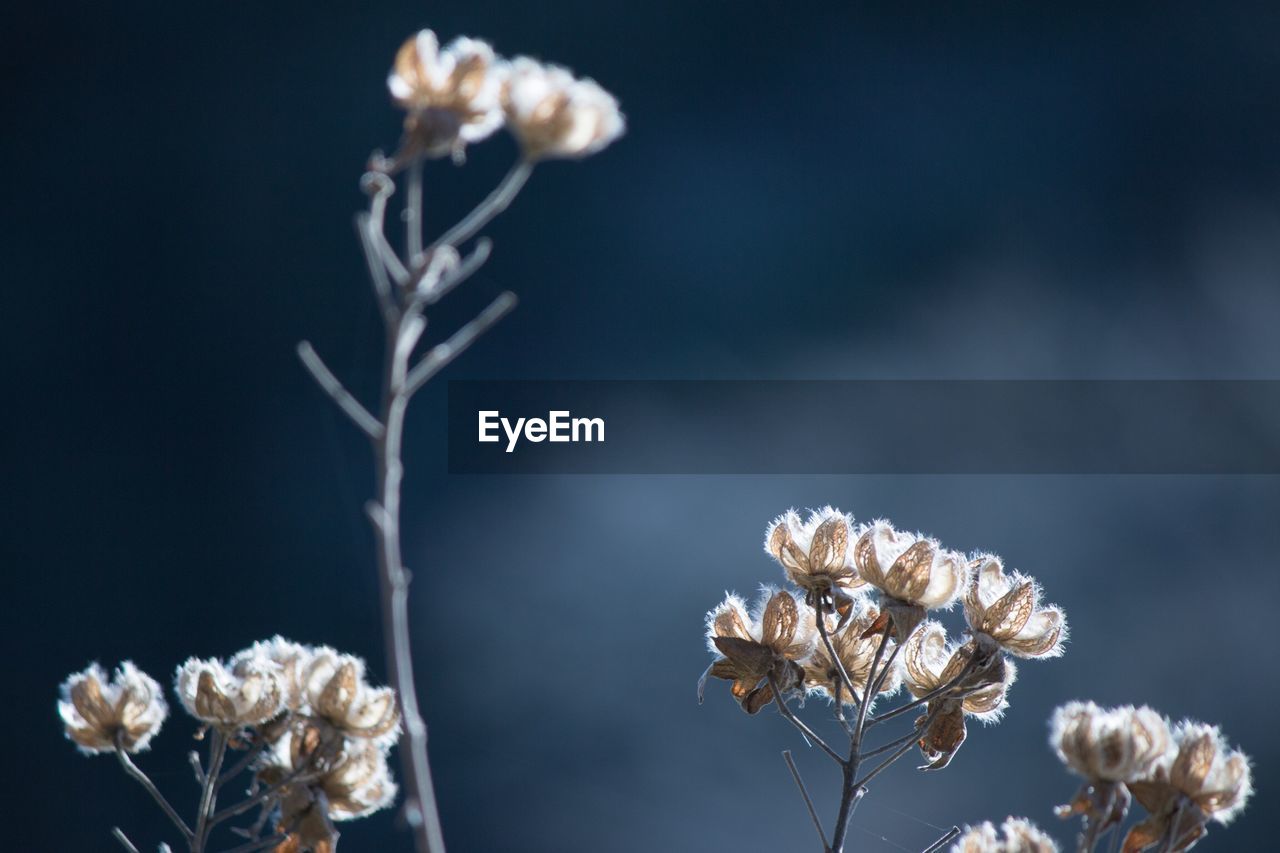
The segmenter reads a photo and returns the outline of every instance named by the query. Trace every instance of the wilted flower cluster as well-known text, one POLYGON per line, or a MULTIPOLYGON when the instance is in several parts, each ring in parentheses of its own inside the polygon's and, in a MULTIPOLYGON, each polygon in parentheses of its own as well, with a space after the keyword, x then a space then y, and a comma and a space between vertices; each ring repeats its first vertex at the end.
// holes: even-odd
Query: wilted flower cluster
POLYGON ((1058 853, 1057 843, 1026 818, 1008 817, 998 829, 989 821, 967 828, 951 849, 952 853, 1058 853))
POLYGON ((1084 841, 1090 845, 1101 834, 1123 822, 1132 799, 1136 799, 1149 814, 1129 831, 1123 846, 1124 853, 1135 853, 1156 848, 1177 851, 1189 849, 1205 832, 1209 820, 1226 824, 1243 809, 1252 791, 1249 760, 1242 752, 1229 748, 1217 727, 1189 720, 1175 725, 1148 707, 1104 709, 1090 702, 1072 702, 1057 709, 1051 720, 1050 741, 1062 762, 1086 781, 1072 801, 1057 810, 1061 818, 1079 814, 1085 819, 1084 841))
POLYGON ((775 519, 766 530, 765 550, 780 564, 787 579, 796 585, 799 596, 786 595, 797 625, 814 626, 780 646, 766 630, 746 617, 740 600, 731 595, 706 618, 711 651, 720 655, 706 675, 734 681, 733 693, 752 714, 776 697, 766 680, 783 693, 804 690, 852 705, 893 694, 903 683, 926 712, 919 720, 919 745, 931 768, 945 767, 965 739, 965 716, 995 721, 1007 705, 1006 695, 1017 671, 1007 656, 1050 657, 1061 654, 1067 630, 1061 609, 1041 604, 1037 583, 1018 572, 1006 575, 999 558, 984 554, 972 559, 943 547, 933 538, 898 530, 882 519, 862 526, 834 507, 824 507, 803 518, 792 510, 775 519), (925 619, 929 611, 946 610, 962 599, 968 628, 967 642, 950 642, 941 623, 925 619))
MULTIPOLYGON (((228 748, 250 750, 244 765, 254 773, 256 784, 274 792, 269 813, 274 827, 289 839, 281 849, 329 851, 337 841, 333 822, 365 816, 389 805, 397 792, 387 764, 387 752, 400 735, 399 714, 394 690, 367 684, 364 660, 326 647, 303 646, 278 636, 245 649, 228 660, 191 658, 176 669, 175 690, 182 706, 228 748)), ((110 681, 96 664, 66 680, 58 708, 67 735, 86 753, 122 750, 131 753, 144 749, 163 723, 167 710, 158 684, 126 661, 110 681)))
POLYGON ((387 84, 396 103, 406 110, 406 154, 429 157, 461 154, 466 145, 486 138, 505 123, 522 146, 525 158, 531 161, 553 158, 579 158, 599 151, 623 133, 626 125, 615 98, 592 80, 575 78, 569 70, 521 56, 509 61, 497 57, 489 43, 470 38, 457 38, 442 49, 434 32, 425 29, 406 41, 397 54, 387 84))

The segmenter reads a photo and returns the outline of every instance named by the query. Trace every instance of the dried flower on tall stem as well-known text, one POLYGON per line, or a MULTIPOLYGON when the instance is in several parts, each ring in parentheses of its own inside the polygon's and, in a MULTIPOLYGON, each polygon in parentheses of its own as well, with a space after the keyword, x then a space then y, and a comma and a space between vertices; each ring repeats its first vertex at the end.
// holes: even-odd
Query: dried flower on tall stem
MULTIPOLYGON (((115 752, 127 773, 144 785, 173 822, 192 853, 204 853, 211 832, 218 824, 255 810, 260 813, 238 850, 330 853, 338 838, 332 822, 359 817, 388 805, 397 792, 386 767, 386 750, 403 735, 404 817, 419 853, 445 853, 427 752, 427 730, 417 700, 408 611, 409 572, 402 559, 400 514, 404 420, 410 399, 431 379, 513 308, 516 297, 507 291, 450 336, 417 355, 427 326, 427 310, 476 272, 489 256, 490 242, 475 237, 515 198, 539 160, 580 157, 600 151, 622 134, 625 124, 616 100, 591 80, 577 80, 566 70, 521 59, 508 63, 483 41, 462 37, 441 48, 434 32, 424 29, 402 44, 387 80, 393 102, 406 112, 399 149, 390 157, 375 152, 360 183, 370 202, 355 224, 386 333, 381 402, 372 411, 351 394, 306 341, 298 345, 299 358, 318 384, 373 444, 377 492, 366 508, 375 532, 384 642, 391 688, 366 685, 364 661, 325 648, 309 649, 278 637, 254 645, 227 661, 190 659, 178 670, 177 689, 184 708, 206 725, 210 748, 208 763, 190 757, 202 790, 196 820, 186 823, 127 754, 144 749, 166 716, 156 683, 124 663, 112 683, 96 666, 67 680, 59 708, 67 735, 87 752, 115 752), (462 165, 466 147, 490 136, 506 123, 521 153, 499 185, 460 221, 427 243, 423 231, 423 172, 426 161, 448 156, 462 165), (225 782, 248 769, 255 773, 248 800, 218 812, 217 793, 225 782), (384 229, 391 198, 402 187, 405 231, 400 252, 384 229), (231 769, 222 770, 229 751, 248 750, 231 769)), ((128 849, 137 849, 118 828, 113 834, 128 849)))

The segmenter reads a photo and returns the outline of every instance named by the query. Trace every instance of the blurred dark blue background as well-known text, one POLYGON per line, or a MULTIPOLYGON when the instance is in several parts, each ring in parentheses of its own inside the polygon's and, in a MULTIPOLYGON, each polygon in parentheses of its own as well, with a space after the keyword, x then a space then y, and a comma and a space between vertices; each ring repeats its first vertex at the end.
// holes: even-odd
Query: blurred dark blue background
MULTIPOLYGON (((435 319, 442 334, 506 287, 522 294, 521 308, 447 375, 457 378, 1277 378, 1280 341, 1280 11, 1272 4, 932 4, 610 2, 474 3, 224 2, 9 5, 0 15, 0 152, 5 168, 0 303, 5 384, 4 647, 8 653, 6 850, 109 850, 115 822, 152 850, 163 820, 107 759, 81 759, 63 739, 52 710, 58 680, 89 662, 130 658, 163 681, 186 654, 223 655, 274 632, 363 654, 382 672, 371 539, 359 509, 372 488, 367 448, 297 367, 292 345, 307 336, 359 394, 373 394, 381 336, 350 222, 365 156, 398 136, 383 79, 399 41, 418 26, 489 37, 501 52, 540 54, 595 77, 619 95, 632 124, 626 140, 585 164, 548 164, 493 231, 496 257, 435 319)), ((1279 482, 1263 477, 450 478, 444 475, 443 385, 421 396, 410 419, 405 519, 423 689, 444 823, 454 851, 810 850, 810 829, 777 751, 801 747, 775 715, 747 719, 718 688, 697 708, 693 682, 706 663, 700 619, 725 591, 780 578, 759 547, 767 520, 788 507, 834 503, 864 519, 884 515, 961 549, 990 548, 1040 578, 1075 630, 1065 659, 1025 665, 1004 724, 976 732, 946 773, 919 778, 904 761, 860 807, 851 839, 860 851, 918 850, 952 824, 1025 813, 1070 840, 1049 810, 1075 790, 1044 744, 1047 713, 1065 699, 1152 703, 1169 714, 1215 721, 1255 759, 1259 799, 1230 832, 1213 832, 1201 850, 1269 849, 1278 752, 1274 726, 1279 482)), ((468 168, 431 171, 430 222, 447 225, 498 178, 515 152, 505 137, 475 148, 468 168)), ((179 711, 143 764, 189 805, 186 724, 179 711)), ((406 849, 386 814, 345 828, 349 850, 406 849)), ((829 818, 834 780, 811 752, 800 760, 829 818)))

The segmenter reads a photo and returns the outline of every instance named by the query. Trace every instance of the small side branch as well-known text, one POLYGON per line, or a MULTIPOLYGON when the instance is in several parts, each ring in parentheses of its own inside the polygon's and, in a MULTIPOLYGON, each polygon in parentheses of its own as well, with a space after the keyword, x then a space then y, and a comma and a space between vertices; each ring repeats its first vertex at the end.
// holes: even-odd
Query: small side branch
POLYGON ((503 293, 476 317, 453 334, 450 338, 429 350, 422 360, 409 371, 405 383, 405 396, 412 396, 436 374, 470 346, 474 341, 511 311, 517 304, 517 297, 509 291, 503 293))
POLYGON ((937 853, 962 833, 958 826, 953 826, 948 832, 928 847, 923 850, 922 853, 937 853))
POLYGON ((308 341, 302 341, 297 346, 297 353, 301 361, 320 387, 367 436, 375 441, 379 439, 383 432, 383 425, 360 404, 331 372, 308 341))
POLYGON ((133 844, 119 827, 113 827, 112 831, 112 835, 125 849, 131 853, 140 853, 137 847, 133 844))
POLYGON ((118 744, 116 754, 122 767, 128 775, 137 781, 151 796, 182 834, 185 840, 189 843, 193 840, 194 834, 181 817, 145 773, 134 764, 125 751, 118 744))
POLYGON ((775 679, 770 675, 768 682, 774 693, 774 698, 780 714, 799 730, 804 737, 816 744, 834 761, 843 766, 846 761, 804 722, 798 718, 786 703, 775 679))
POLYGON ((495 189, 462 220, 446 232, 432 244, 432 249, 442 245, 458 246, 472 236, 508 207, 530 176, 534 164, 528 160, 522 159, 517 161, 495 189))
POLYGON ((804 801, 814 826, 822 842, 824 850, 830 850, 830 846, 827 840, 814 804, 808 792, 790 751, 785 749, 782 754, 784 760, 787 765, 804 801))

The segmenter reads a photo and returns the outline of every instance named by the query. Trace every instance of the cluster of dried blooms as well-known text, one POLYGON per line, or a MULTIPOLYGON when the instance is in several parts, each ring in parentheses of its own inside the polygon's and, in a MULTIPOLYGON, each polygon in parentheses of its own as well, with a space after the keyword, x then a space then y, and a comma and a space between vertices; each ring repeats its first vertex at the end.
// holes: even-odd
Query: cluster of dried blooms
POLYGON ((782 714, 842 767, 844 780, 841 810, 830 842, 812 811, 826 850, 841 850, 849 816, 869 780, 915 745, 925 758, 924 770, 945 769, 965 741, 967 717, 993 723, 1002 715, 1017 670, 1011 658, 1050 658, 1062 654, 1067 625, 1061 608, 1042 604, 1039 585, 1020 572, 1007 572, 999 558, 986 553, 970 556, 944 548, 934 539, 896 529, 885 520, 859 525, 846 514, 827 506, 803 519, 792 510, 773 521, 766 534, 765 549, 780 564, 795 590, 767 588, 753 610, 732 594, 707 615, 707 639, 715 659, 700 682, 700 697, 707 676, 732 681, 731 692, 747 713, 754 714, 774 701, 782 714), (807 694, 830 699, 850 744, 848 751, 836 751, 795 715, 788 703, 807 694), (912 731, 881 747, 868 748, 865 739, 871 728, 917 708, 921 710, 912 731), (967 632, 955 641, 929 613, 948 609, 962 601, 967 632), (905 687, 910 696, 901 707, 871 717, 870 708, 905 687), (868 759, 888 755, 868 771, 868 759))
MULTIPOLYGON (((753 609, 732 593, 706 616, 707 640, 714 659, 699 683, 700 702, 708 676, 732 682, 731 694, 750 715, 773 703, 783 717, 842 768, 841 806, 830 839, 789 752, 783 753, 826 853, 842 851, 850 814, 866 792, 866 784, 914 746, 926 759, 922 771, 946 768, 966 739, 966 719, 996 722, 1008 707, 1008 694, 1017 674, 1014 660, 1061 656, 1068 629, 1061 608, 1042 604, 1039 584, 989 553, 964 554, 944 549, 934 539, 898 530, 883 520, 857 526, 851 517, 828 506, 803 519, 792 510, 769 525, 764 549, 780 563, 795 590, 766 587, 753 609), (810 694, 829 699, 850 747, 838 751, 797 715, 790 702, 810 694), (872 748, 865 739, 874 726, 921 708, 909 733, 872 748), (965 630, 957 640, 930 613, 950 608, 962 601, 965 630), (909 695, 901 706, 871 716, 870 708, 904 687, 909 695)), ((1248 758, 1226 746, 1217 728, 1190 721, 1174 725, 1148 708, 1103 709, 1075 701, 1057 710, 1052 721, 1052 743, 1061 759, 1086 781, 1072 802, 1057 811, 1061 817, 1080 815, 1086 823, 1077 849, 1091 852, 1106 832, 1120 829, 1135 798, 1149 814, 1128 831, 1123 853, 1179 853, 1197 842, 1211 819, 1224 824, 1242 809, 1251 791, 1248 758)), ((989 822, 952 830, 928 848, 928 853, 949 847, 955 853, 1050 853, 1057 843, 1027 819, 1009 817, 999 828, 989 822)))
POLYGON ((1250 766, 1246 754, 1229 748, 1217 727, 1189 720, 1175 724, 1148 707, 1102 708, 1091 702, 1071 702, 1057 709, 1051 720, 1051 744, 1066 766, 1085 781, 1071 802, 1057 809, 1062 818, 1079 815, 1085 823, 1079 846, 1090 851, 1103 834, 1121 827, 1135 798, 1147 812, 1147 816, 1128 830, 1122 849, 1126 853, 1155 849, 1176 853, 1190 848, 1204 835, 1211 820, 1225 825, 1242 811, 1252 791, 1250 766))
POLYGON ((210 741, 207 763, 193 752, 190 757, 202 794, 195 821, 184 821, 129 756, 147 749, 169 714, 160 685, 127 661, 110 678, 96 663, 64 681, 58 709, 67 736, 86 754, 115 753, 126 771, 154 796, 192 851, 203 851, 215 827, 241 817, 253 823, 235 830, 257 849, 289 853, 333 853, 339 836, 333 822, 364 817, 390 805, 397 791, 387 764, 387 753, 400 736, 400 721, 394 690, 367 683, 364 660, 323 647, 308 647, 278 637, 258 643, 226 660, 190 658, 176 670, 175 691, 183 708, 199 723, 197 737, 210 741), (247 772, 246 799, 218 810, 218 789, 247 772))
POLYGON ((567 69, 522 56, 503 61, 486 42, 461 36, 442 48, 434 32, 425 29, 406 41, 397 54, 387 84, 396 103, 407 111, 404 156, 433 158, 449 155, 460 156, 467 145, 486 138, 505 123, 520 142, 527 159, 579 158, 600 150, 622 134, 625 124, 616 99, 592 80, 575 78, 567 69))

